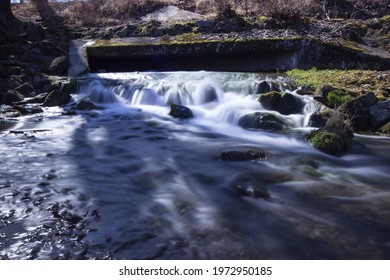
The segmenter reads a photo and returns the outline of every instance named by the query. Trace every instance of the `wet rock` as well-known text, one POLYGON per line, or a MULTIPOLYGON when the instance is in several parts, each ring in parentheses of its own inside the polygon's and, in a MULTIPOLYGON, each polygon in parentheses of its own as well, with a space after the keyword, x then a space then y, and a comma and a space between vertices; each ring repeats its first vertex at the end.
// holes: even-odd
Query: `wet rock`
POLYGON ((85 98, 81 100, 75 105, 75 109, 78 110, 85 110, 83 111, 93 110, 99 108, 92 102, 91 102, 89 98, 85 98))
POLYGON ((289 93, 281 93, 274 91, 268 93, 260 95, 258 99, 264 108, 268 110, 273 110, 278 112, 284 115, 295 114, 301 113, 303 109, 304 105, 303 101, 302 101, 297 97, 289 93))
POLYGON ((170 106, 170 110, 169 115, 175 118, 186 119, 192 118, 193 116, 193 114, 191 110, 187 107, 181 105, 171 104, 170 106))
POLYGON ((62 111, 61 115, 68 116, 78 115, 76 114, 78 113, 74 110, 67 110, 63 112, 62 111))
POLYGON ((319 128, 325 126, 325 125, 327 121, 330 117, 331 112, 329 111, 325 111, 327 112, 316 112, 312 114, 309 118, 308 124, 310 127, 314 127, 319 128))
POLYGON ((338 112, 340 112, 344 117, 348 125, 356 132, 367 131, 371 129, 370 118, 370 113, 369 108, 377 102, 378 100, 374 93, 371 92, 364 95, 354 99, 344 104, 338 108, 338 112))
POLYGON ((29 83, 25 83, 23 84, 15 89, 15 90, 21 94, 25 97, 31 97, 34 90, 31 84, 29 83))
MULTIPOLYGON (((15 120, 11 120, 8 118, 4 118, 0 117, 0 131, 1 131, 11 128, 15 125, 16 125, 17 122, 15 120)), ((0 185, 0 189, 2 188, 0 185)))
POLYGON ((265 151, 261 150, 249 149, 251 150, 243 151, 225 151, 221 152, 218 156, 218 160, 219 159, 223 161, 244 161, 257 160, 261 160, 266 158, 266 154, 265 151))
POLYGON ((24 96, 17 91, 13 90, 8 90, 2 97, 2 103, 7 105, 11 105, 12 103, 17 102, 23 100, 24 96))
POLYGON ((266 187, 266 185, 262 180, 260 176, 256 174, 245 174, 237 177, 231 184, 231 186, 239 195, 244 196, 248 196, 256 198, 270 199, 271 197, 266 187))
POLYGON ((343 118, 339 114, 335 113, 330 117, 325 126, 309 134, 307 138, 308 142, 312 144, 314 147, 322 152, 333 155, 337 154, 341 152, 346 151, 352 146, 353 135, 352 131, 346 123, 345 125, 343 118))
POLYGON ((280 92, 280 88, 278 84, 274 82, 268 81, 263 81, 259 83, 256 89, 256 93, 259 94, 263 94, 268 93, 272 91, 280 92))
POLYGON ((17 105, 34 104, 40 104, 44 102, 48 95, 48 93, 42 93, 38 95, 31 98, 26 98, 22 101, 14 103, 17 105))
POLYGON ((68 57, 65 56, 61 56, 56 58, 50 63, 49 70, 49 72, 54 75, 63 75, 67 74, 69 63, 68 57))
POLYGON ((370 122, 373 128, 376 129, 380 127, 390 121, 390 100, 386 100, 388 101, 379 102, 375 104, 369 108, 370 120, 370 122))
POLYGON ((302 95, 313 95, 315 92, 315 88, 313 86, 309 85, 304 85, 300 87, 296 92, 297 94, 302 95))
POLYGON ((255 113, 245 115, 239 119, 238 125, 244 128, 249 129, 274 130, 281 130, 289 128, 290 125, 285 121, 270 113, 257 112, 255 113))
POLYGON ((23 115, 17 110, 9 109, 4 112, 3 113, 2 115, 6 118, 11 118, 9 119, 15 118, 17 118, 23 115))
POLYGON ((59 106, 67 104, 71 99, 71 97, 69 93, 62 93, 58 90, 54 90, 48 94, 45 100, 42 105, 43 106, 59 106))
POLYGON ((37 106, 27 106, 29 105, 24 106, 18 105, 14 105, 16 106, 11 107, 15 110, 19 111, 21 115, 27 115, 43 113, 43 109, 41 107, 37 106))

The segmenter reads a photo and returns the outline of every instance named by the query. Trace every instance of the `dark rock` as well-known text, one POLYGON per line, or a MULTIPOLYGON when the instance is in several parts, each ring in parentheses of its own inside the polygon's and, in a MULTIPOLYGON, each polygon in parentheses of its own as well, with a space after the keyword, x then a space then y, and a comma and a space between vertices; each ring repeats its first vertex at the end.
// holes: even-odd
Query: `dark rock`
POLYGON ((11 105, 12 103, 17 102, 23 100, 24 96, 18 92, 14 90, 8 90, 2 97, 2 103, 7 105, 11 105))
POLYGON ((91 102, 89 98, 85 98, 81 100, 75 105, 75 109, 78 110, 93 110, 99 108, 92 102, 91 102))
POLYGON ((17 66, 12 66, 7 69, 7 75, 9 76, 14 75, 18 76, 22 74, 23 73, 23 69, 21 67, 17 66))
POLYGON ((245 115, 239 119, 238 125, 244 128, 248 129, 252 129, 273 130, 281 130, 289 128, 289 124, 285 121, 280 119, 274 115, 270 113, 257 112, 255 113, 245 115))
POLYGON ((390 121, 390 100, 386 100, 388 101, 379 102, 375 104, 369 108, 370 120, 371 124, 374 129, 376 129, 380 127, 390 121))
POLYGON ((28 83, 25 83, 15 89, 17 91, 23 95, 25 97, 31 97, 34 89, 33 89, 32 85, 28 83))
POLYGON ((25 98, 23 101, 15 103, 16 105, 33 104, 39 104, 43 103, 46 99, 48 95, 48 93, 42 93, 38 95, 31 98, 25 98))
POLYGON ((327 122, 325 126, 309 134, 307 139, 314 147, 322 152, 333 155, 337 154, 341 152, 346 151, 352 146, 353 134, 352 130, 345 124, 343 119, 338 113, 334 113, 327 122))
POLYGON ((193 116, 193 114, 191 110, 187 107, 181 105, 171 104, 170 106, 170 110, 169 115, 175 118, 186 119, 192 118, 193 116))
POLYGON ((330 112, 314 112, 309 118, 308 124, 310 127, 314 127, 319 128, 325 126, 325 125, 327 121, 330 117, 330 112))
POLYGON ((265 94, 259 95, 259 101, 265 109, 269 110, 273 110, 278 112, 284 115, 295 114, 301 113, 305 104, 297 97, 289 93, 281 93, 274 91, 265 94))
POLYGON ((7 82, 6 82, 8 90, 9 89, 14 89, 22 85, 23 83, 22 79, 18 76, 14 75, 12 75, 7 78, 7 82))
POLYGON ((313 86, 309 85, 303 85, 303 86, 299 88, 296 92, 297 94, 302 95, 313 95, 315 92, 315 88, 313 86))
POLYGON ((263 94, 268 93, 272 91, 280 92, 280 88, 278 84, 274 82, 271 82, 263 81, 259 83, 256 89, 256 93, 259 94, 263 94))
POLYGON ((68 57, 64 56, 60 56, 60 57, 55 58, 51 63, 49 67, 49 71, 51 74, 58 75, 62 75, 67 74, 69 63, 68 57))
POLYGON ((43 113, 43 109, 41 107, 37 106, 24 106, 16 105, 12 107, 15 110, 19 111, 21 115, 27 115, 43 113))
POLYGON ((67 104, 71 99, 71 98, 70 94, 66 93, 62 93, 56 89, 48 94, 45 100, 42 105, 43 106, 59 106, 67 104))
POLYGON ((0 117, 0 131, 2 131, 10 128, 14 126, 15 124, 16 126, 17 121, 13 120, 10 120, 10 119, 6 117, 4 118, 0 117))
POLYGON ((29 22, 26 32, 27 32, 27 39, 32 42, 36 42, 41 41, 43 40, 45 36, 45 32, 41 25, 38 24, 33 22, 29 22))
POLYGON ((267 189, 265 184, 260 176, 256 174, 245 174, 237 177, 231 184, 231 186, 239 195, 244 196, 248 196, 256 198, 270 199, 271 197, 267 189))
POLYGON ((371 92, 364 95, 354 99, 344 104, 338 108, 338 112, 342 114, 346 120, 348 125, 356 132, 366 131, 371 129, 370 120, 370 113, 369 108, 377 102, 378 100, 374 93, 371 92))
POLYGON ((78 115, 76 114, 78 113, 74 110, 67 110, 63 112, 62 111, 61 115, 68 116, 78 115))
POLYGON ((223 161, 244 161, 257 160, 261 160, 265 158, 266 157, 266 153, 262 150, 258 150, 250 149, 251 150, 243 151, 224 151, 219 154, 217 158, 223 161))

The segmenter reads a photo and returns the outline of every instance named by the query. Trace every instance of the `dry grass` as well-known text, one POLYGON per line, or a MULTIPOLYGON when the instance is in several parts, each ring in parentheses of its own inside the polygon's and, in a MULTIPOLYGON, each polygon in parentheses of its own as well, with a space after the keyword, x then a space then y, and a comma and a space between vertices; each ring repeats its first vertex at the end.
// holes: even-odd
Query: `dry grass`
MULTIPOLYGON (((323 7, 324 0, 87 0, 81 1, 76 0, 63 3, 50 0, 50 4, 55 12, 69 22, 84 25, 104 25, 137 19, 146 14, 167 5, 173 5, 183 8, 189 9, 203 15, 214 16, 218 18, 233 16, 240 14, 248 16, 264 16, 278 20, 289 20, 298 18, 304 16, 320 17, 325 17, 326 13, 323 7)), ((329 0, 330 5, 329 9, 336 9, 336 14, 346 14, 342 4, 352 7, 355 12, 363 10, 381 10, 383 14, 389 12, 390 0, 329 0), (340 13, 337 12, 339 8, 340 13)), ((25 19, 34 19, 39 17, 32 4, 28 2, 21 5, 15 5, 14 9, 17 15, 25 19)), ((348 16, 353 17, 352 11, 348 16)))

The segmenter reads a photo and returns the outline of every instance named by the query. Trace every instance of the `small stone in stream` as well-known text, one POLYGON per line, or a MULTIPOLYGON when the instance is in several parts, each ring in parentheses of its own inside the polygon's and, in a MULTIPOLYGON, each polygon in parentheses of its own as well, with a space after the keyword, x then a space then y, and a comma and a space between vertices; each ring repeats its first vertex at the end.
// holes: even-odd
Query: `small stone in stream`
POLYGON ((57 178, 58 176, 52 172, 50 172, 48 173, 44 175, 43 174, 43 178, 45 178, 47 180, 51 180, 57 178))
POLYGON ((239 195, 244 196, 248 196, 256 198, 270 199, 271 197, 267 189, 265 184, 262 180, 260 176, 256 174, 246 174, 238 176, 232 183, 231 186, 239 195))
POLYGON ((255 129, 268 130, 273 131, 286 129, 290 127, 290 125, 285 121, 270 113, 258 112, 254 113, 246 114, 239 119, 238 125, 244 128, 249 129, 255 129))
POLYGON ((73 116, 77 114, 78 113, 74 110, 67 110, 63 112, 62 111, 61 115, 68 116, 73 116))
POLYGON ((264 108, 268 110, 273 110, 278 112, 283 115, 296 114, 301 113, 303 109, 305 104, 297 97, 292 94, 288 93, 282 93, 274 91, 268 93, 259 95, 258 99, 264 108))
POLYGON ((170 106, 170 110, 169 115, 175 118, 186 119, 192 118, 193 116, 193 114, 191 110, 187 107, 181 105, 171 104, 170 106))
POLYGON ((249 149, 251 150, 243 151, 224 151, 218 155, 218 159, 222 160, 223 161, 244 161, 257 160, 261 160, 266 158, 266 154, 263 150, 259 150, 249 149))
POLYGON ((81 100, 75 105, 75 109, 78 110, 82 110, 86 111, 93 110, 99 108, 92 102, 91 102, 89 98, 85 98, 81 100))

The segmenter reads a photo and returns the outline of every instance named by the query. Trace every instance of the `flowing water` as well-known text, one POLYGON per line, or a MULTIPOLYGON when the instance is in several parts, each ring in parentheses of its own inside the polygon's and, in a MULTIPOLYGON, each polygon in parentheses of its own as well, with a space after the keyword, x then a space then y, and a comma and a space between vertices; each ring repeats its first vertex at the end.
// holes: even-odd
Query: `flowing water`
POLYGON ((0 255, 13 259, 261 259, 390 259, 390 141, 386 138, 356 135, 352 151, 335 157, 321 153, 305 142, 308 118, 317 106, 312 99, 298 95, 286 86, 283 79, 245 73, 177 72, 173 73, 136 73, 96 74, 80 84, 80 93, 74 96, 74 102, 87 96, 102 108, 70 116, 62 115, 61 108, 47 109, 43 114, 23 117, 16 126, 0 133, 0 255), (256 87, 264 80, 276 83, 306 104, 301 113, 287 116, 265 110, 256 99, 256 87), (285 121, 291 128, 281 132, 244 129, 237 125, 241 116, 249 113, 266 111, 285 121), (245 151, 250 149, 266 151, 266 158, 244 161, 227 161, 218 159, 223 151, 245 151), (192 110, 194 118, 183 120, 169 116, 169 103, 185 105, 192 110), (260 189, 263 195, 253 196, 254 189, 260 189), (237 191, 240 187, 249 190, 245 193, 237 191))

